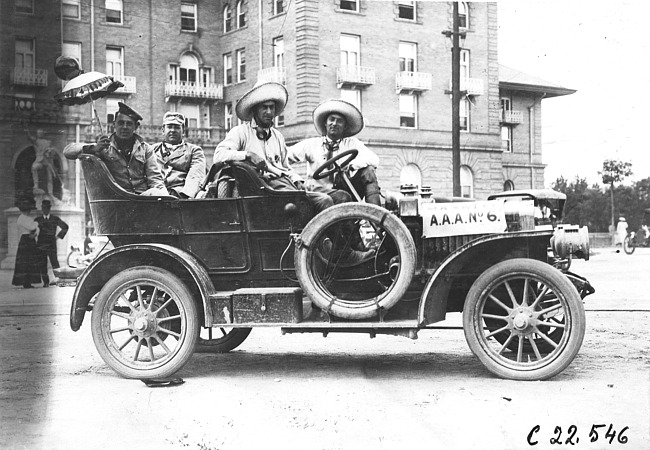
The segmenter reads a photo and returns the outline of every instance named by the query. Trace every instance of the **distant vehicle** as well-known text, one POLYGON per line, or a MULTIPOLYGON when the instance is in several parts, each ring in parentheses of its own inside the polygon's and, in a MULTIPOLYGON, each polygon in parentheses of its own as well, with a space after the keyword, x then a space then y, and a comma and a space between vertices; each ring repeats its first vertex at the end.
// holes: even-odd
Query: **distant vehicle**
MULTIPOLYGON (((448 312, 462 312, 464 332, 470 349, 493 374, 515 380, 539 380, 556 376, 572 362, 581 347, 585 331, 583 299, 594 290, 586 279, 566 270, 571 258, 589 259, 588 229, 562 224, 563 195, 549 191, 530 191, 515 199, 504 193, 486 201, 424 196, 407 189, 392 210, 358 202, 337 205, 316 215, 303 191, 276 191, 267 185, 253 167, 243 162, 214 168, 205 187, 206 198, 180 200, 172 197, 149 197, 130 194, 117 186, 101 160, 89 154, 80 157, 96 232, 109 238, 115 248, 93 260, 79 278, 71 306, 71 329, 79 330, 87 311, 92 310, 91 329, 96 349, 107 364, 123 377, 144 379, 170 377, 187 363, 194 351, 227 352, 241 345, 254 327, 279 327, 283 333, 350 333, 387 334, 413 338, 445 319, 448 312), (368 259, 350 259, 351 247, 371 249, 368 259), (549 207, 552 215, 537 211, 549 207)), ((332 158, 316 171, 316 177, 343 170, 354 156, 355 149, 332 158)))
POLYGON ((624 240, 623 245, 624 252, 629 255, 633 254, 637 247, 650 247, 650 207, 644 211, 644 215, 640 226, 637 231, 633 231, 629 230, 627 235, 624 240))

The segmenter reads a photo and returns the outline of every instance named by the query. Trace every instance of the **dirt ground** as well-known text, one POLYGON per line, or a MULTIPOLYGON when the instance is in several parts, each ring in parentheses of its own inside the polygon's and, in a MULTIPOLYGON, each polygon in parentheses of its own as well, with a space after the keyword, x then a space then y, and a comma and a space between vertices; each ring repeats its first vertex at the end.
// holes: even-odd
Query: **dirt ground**
MULTIPOLYGON (((575 263, 574 271, 590 279, 598 291, 587 299, 587 330, 584 345, 571 366, 554 379, 542 382, 518 382, 499 379, 491 375, 469 351, 461 329, 421 331, 418 341, 384 335, 371 339, 366 335, 281 335, 277 328, 256 329, 240 348, 226 355, 195 355, 180 374, 186 383, 171 387, 149 388, 139 381, 121 379, 103 363, 93 346, 88 320, 77 334, 70 331, 67 314, 18 315, 5 312, 0 318, 0 448, 19 449, 314 449, 397 449, 423 447, 434 449, 523 449, 527 448, 650 449, 650 359, 647 332, 650 321, 650 296, 643 287, 650 268, 650 253, 629 256, 606 251, 587 262, 575 263)), ((449 317, 449 326, 460 325, 459 316, 449 317)))

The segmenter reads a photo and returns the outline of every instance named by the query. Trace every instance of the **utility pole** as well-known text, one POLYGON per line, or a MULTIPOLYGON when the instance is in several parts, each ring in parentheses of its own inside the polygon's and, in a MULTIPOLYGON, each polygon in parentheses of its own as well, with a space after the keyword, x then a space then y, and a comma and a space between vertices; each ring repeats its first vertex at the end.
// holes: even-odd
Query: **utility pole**
POLYGON ((447 37, 452 39, 452 66, 451 91, 445 92, 452 95, 452 178, 453 196, 458 197, 462 195, 461 191, 460 176, 460 103, 462 93, 460 89, 460 56, 461 52, 460 43, 460 37, 466 34, 459 31, 459 16, 458 3, 453 1, 452 22, 452 30, 446 30, 441 33, 447 37))
POLYGON ((459 23, 458 2, 453 2, 453 18, 452 41, 452 160, 453 182, 453 196, 457 197, 461 197, 460 172, 460 102, 461 98, 460 85, 460 56, 459 33, 459 23))

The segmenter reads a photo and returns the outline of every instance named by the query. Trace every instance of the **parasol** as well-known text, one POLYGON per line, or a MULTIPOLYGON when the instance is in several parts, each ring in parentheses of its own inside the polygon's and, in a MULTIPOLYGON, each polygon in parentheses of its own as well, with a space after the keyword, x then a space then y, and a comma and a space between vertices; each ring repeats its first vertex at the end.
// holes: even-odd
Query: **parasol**
POLYGON ((91 71, 92 72, 82 73, 69 80, 65 85, 61 92, 54 97, 57 102, 62 105, 80 105, 92 103, 93 110, 100 126, 101 134, 103 134, 103 128, 95 107, 94 100, 105 97, 119 88, 125 86, 121 82, 116 80, 111 76, 99 72, 91 71))

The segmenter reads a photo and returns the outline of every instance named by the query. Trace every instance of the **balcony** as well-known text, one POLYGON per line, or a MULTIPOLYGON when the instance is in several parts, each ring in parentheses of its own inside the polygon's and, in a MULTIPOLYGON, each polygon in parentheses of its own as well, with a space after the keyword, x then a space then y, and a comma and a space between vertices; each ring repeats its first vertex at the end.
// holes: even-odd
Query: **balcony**
POLYGON ((432 89, 432 73, 416 72, 404 71, 396 73, 396 93, 400 93, 405 92, 411 94, 432 89))
POLYGON ((282 84, 286 84, 286 69, 282 67, 272 67, 264 69, 258 70, 257 77, 258 83, 269 82, 276 82, 282 84))
POLYGON ((337 69, 337 87, 340 88, 346 87, 351 88, 363 87, 375 84, 376 80, 374 68, 358 66, 342 66, 337 69))
MULTIPOLYGON (((185 131, 185 138, 189 142, 201 146, 215 146, 225 138, 226 132, 223 128, 219 127, 198 128, 188 127, 185 131)), ((161 141, 162 137, 160 131, 160 125, 141 125, 138 129, 138 134, 143 137, 145 141, 153 144, 161 141)))
POLYGON ((10 80, 12 85, 44 87, 48 85, 48 69, 21 68, 15 67, 10 74, 10 80))
POLYGON ((114 79, 123 83, 125 87, 122 87, 113 92, 115 94, 136 94, 136 77, 130 76, 121 76, 113 76, 114 79))
POLYGON ((185 81, 171 80, 166 83, 165 90, 166 101, 169 101, 172 97, 181 98, 188 98, 208 100, 219 100, 223 98, 223 87, 221 84, 213 83, 201 83, 185 81))
MULTIPOLYGON (((478 78, 460 77, 460 91, 465 93, 467 95, 483 95, 484 91, 484 86, 483 79, 478 78)), ((452 83, 450 79, 449 86, 449 93, 451 93, 452 87, 452 83)))
POLYGON ((523 116, 522 111, 508 110, 501 110, 501 122, 508 124, 520 124, 523 120, 523 116))

